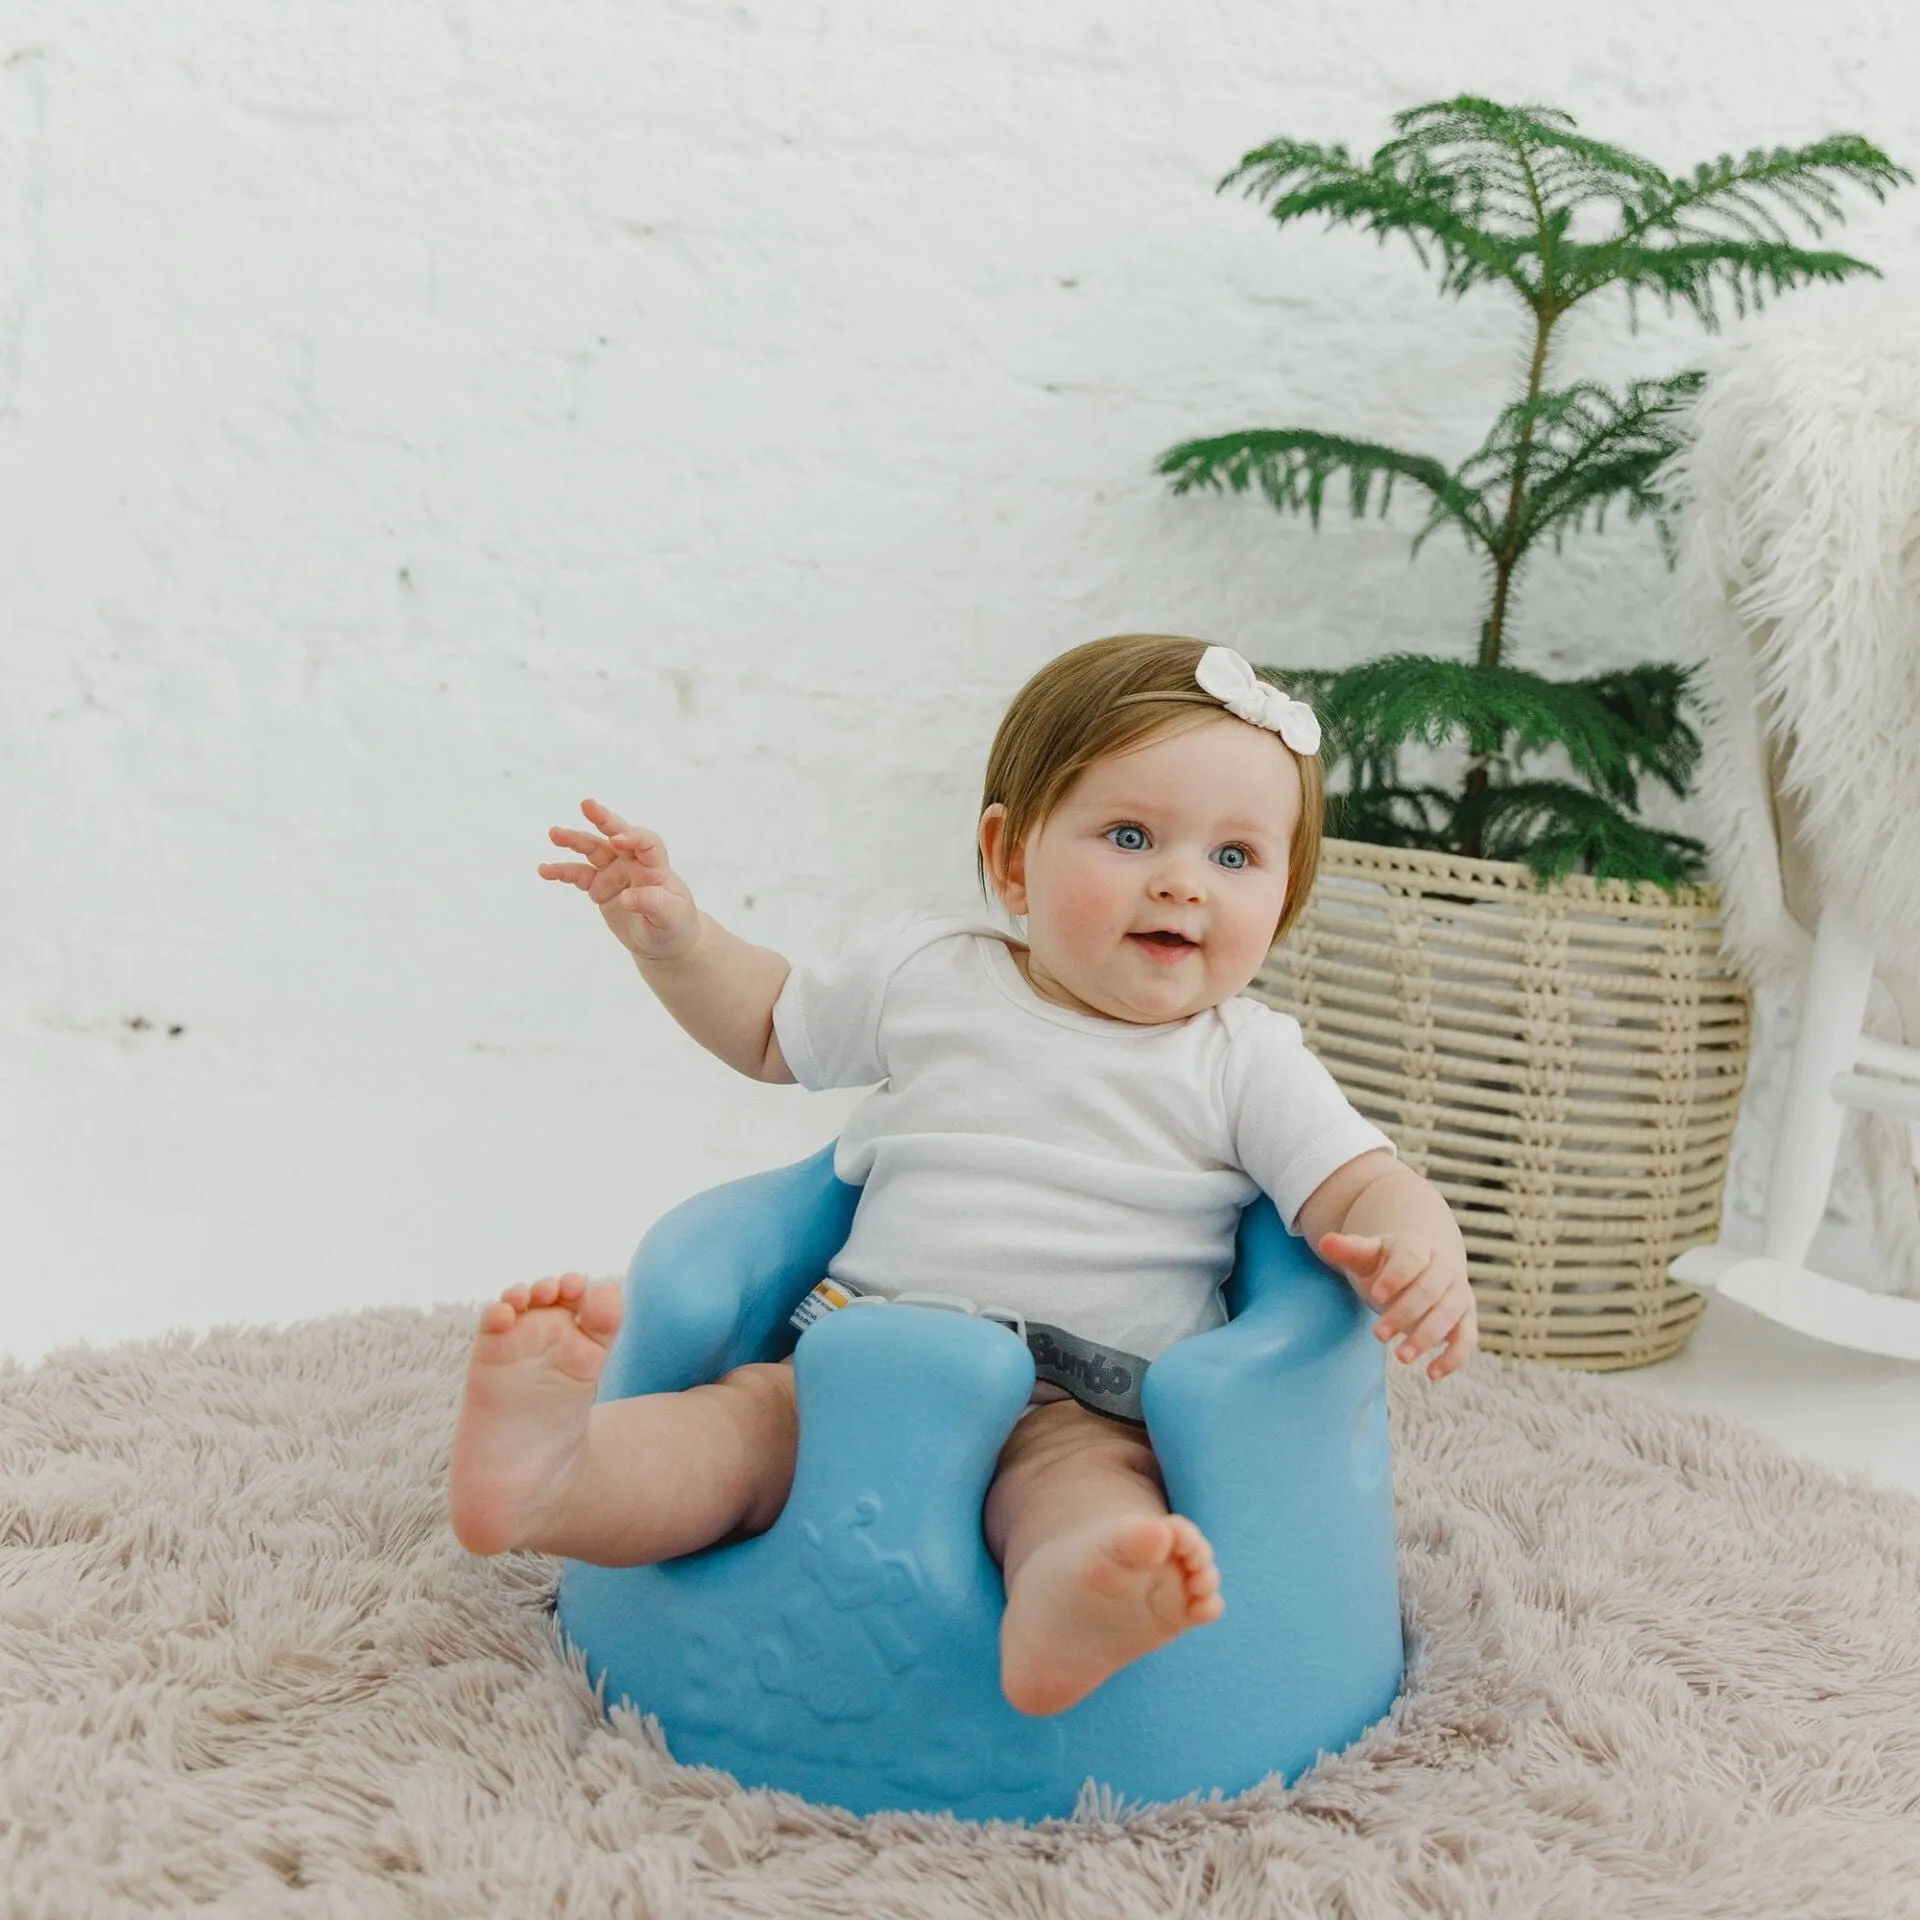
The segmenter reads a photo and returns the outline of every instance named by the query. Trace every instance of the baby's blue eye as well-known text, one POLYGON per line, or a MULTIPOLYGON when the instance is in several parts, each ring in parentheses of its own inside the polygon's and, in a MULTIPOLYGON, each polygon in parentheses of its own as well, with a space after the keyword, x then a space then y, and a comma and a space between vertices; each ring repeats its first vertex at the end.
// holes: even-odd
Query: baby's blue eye
MULTIPOLYGON (((1122 823, 1106 830, 1105 835, 1121 850, 1132 851, 1143 850, 1146 842, 1145 829, 1134 823, 1122 823), (1127 842, 1116 839, 1120 835, 1130 835, 1138 837, 1127 842)), ((1230 871, 1241 871, 1251 864, 1252 855, 1249 849, 1240 843, 1231 843, 1220 850, 1221 854, 1235 856, 1230 860, 1222 860, 1230 871)))

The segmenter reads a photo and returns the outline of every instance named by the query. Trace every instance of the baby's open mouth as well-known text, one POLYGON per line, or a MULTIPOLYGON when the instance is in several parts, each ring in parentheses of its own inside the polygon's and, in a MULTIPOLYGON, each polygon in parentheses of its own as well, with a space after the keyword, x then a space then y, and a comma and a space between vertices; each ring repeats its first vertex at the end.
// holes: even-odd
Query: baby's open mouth
POLYGON ((1197 944, 1176 933, 1164 930, 1150 933, 1136 934, 1131 937, 1165 947, 1182 948, 1197 944))

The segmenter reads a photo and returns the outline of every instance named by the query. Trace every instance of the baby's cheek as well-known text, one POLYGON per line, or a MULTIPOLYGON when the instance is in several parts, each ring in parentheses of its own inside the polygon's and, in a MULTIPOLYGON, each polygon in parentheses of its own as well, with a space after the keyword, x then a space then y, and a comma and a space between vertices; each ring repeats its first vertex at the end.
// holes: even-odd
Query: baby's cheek
POLYGON ((1279 888, 1263 889, 1259 900, 1249 900, 1235 915, 1232 928, 1233 966, 1246 971, 1256 971, 1268 955, 1283 906, 1283 894, 1279 888))
POLYGON ((1130 923, 1119 887, 1096 871, 1081 870, 1062 875, 1053 902, 1060 921, 1060 930, 1070 950, 1089 953, 1094 947, 1126 929, 1130 923))

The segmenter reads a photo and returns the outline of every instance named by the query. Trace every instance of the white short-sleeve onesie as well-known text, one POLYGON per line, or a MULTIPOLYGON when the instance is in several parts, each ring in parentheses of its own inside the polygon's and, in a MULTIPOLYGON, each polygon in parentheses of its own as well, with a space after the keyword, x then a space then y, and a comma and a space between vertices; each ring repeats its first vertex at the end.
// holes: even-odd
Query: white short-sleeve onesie
POLYGON ((1147 1027, 1080 1013, 1045 1000, 1026 983, 1003 933, 987 924, 911 910, 854 937, 830 960, 794 965, 773 1010, 774 1031, 791 1072, 808 1089, 879 1084, 848 1118, 836 1146, 835 1173, 863 1189, 848 1238, 829 1271, 866 1292, 941 1291, 1054 1325, 1145 1358, 1226 1318, 1219 1290, 1231 1269, 1239 1211, 1263 1189, 1293 1232, 1301 1206, 1330 1173, 1357 1155, 1392 1143, 1348 1103, 1289 1015, 1241 996, 1180 1021, 1147 1027))

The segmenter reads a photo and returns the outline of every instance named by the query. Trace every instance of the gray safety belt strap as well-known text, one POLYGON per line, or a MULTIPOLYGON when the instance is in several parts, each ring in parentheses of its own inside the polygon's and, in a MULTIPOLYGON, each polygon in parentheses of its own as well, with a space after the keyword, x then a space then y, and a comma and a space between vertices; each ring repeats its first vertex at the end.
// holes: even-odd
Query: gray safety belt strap
POLYGON ((1023 1328, 1038 1378, 1060 1387, 1094 1411, 1144 1425, 1140 1388, 1148 1363, 1136 1355, 1087 1340, 1055 1326, 1027 1321, 1023 1328))
MULTIPOLYGON (((1140 1390, 1148 1362, 1138 1356, 1084 1338, 1062 1328, 977 1306, 974 1302, 953 1295, 907 1293, 891 1297, 891 1303, 927 1305, 995 1320, 1023 1339, 1033 1359, 1037 1378, 1059 1387, 1085 1406, 1114 1418, 1144 1425, 1140 1390)), ((836 1309, 858 1304, 889 1304, 889 1297, 866 1293, 844 1280, 824 1279, 799 1303, 788 1323, 800 1331, 836 1309)))

